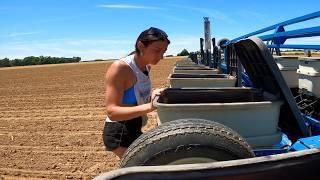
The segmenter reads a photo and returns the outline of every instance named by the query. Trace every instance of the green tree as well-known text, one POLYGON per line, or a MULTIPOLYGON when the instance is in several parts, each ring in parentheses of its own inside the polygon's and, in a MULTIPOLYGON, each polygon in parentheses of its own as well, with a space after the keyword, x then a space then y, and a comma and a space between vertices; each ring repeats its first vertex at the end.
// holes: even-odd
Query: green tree
POLYGON ((23 64, 21 59, 15 59, 10 61, 11 66, 22 66, 23 64))
POLYGON ((5 59, 0 59, 0 67, 10 67, 11 65, 10 64, 10 60, 7 58, 3 58, 5 59))
POLYGON ((18 59, 10 60, 8 58, 2 59, 0 59, 0 67, 20 66, 34 65, 47 64, 69 63, 77 62, 81 61, 81 57, 70 57, 72 58, 60 57, 43 56, 37 57, 33 56, 29 56, 22 59, 18 59))
POLYGON ((27 56, 29 57, 25 57, 23 60, 23 65, 25 66, 29 65, 33 65, 34 63, 34 58, 36 57, 32 56, 27 56))
POLYGON ((179 53, 178 52, 177 56, 188 56, 189 54, 188 50, 184 49, 179 53))

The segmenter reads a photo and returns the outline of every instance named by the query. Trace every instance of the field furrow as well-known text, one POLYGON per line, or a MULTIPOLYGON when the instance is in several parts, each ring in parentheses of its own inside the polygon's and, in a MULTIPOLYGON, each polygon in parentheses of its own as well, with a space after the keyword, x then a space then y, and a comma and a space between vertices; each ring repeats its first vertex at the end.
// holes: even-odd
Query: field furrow
MULTIPOLYGON (((102 173, 113 170, 118 168, 119 160, 113 153, 106 151, 102 139, 102 132, 106 115, 104 93, 105 73, 111 62, 89 62, 87 63, 79 63, 6 68, 0 68, 0 179, 90 179, 102 173)), ((153 88, 168 87, 167 79, 177 58, 163 60, 156 66, 152 67, 151 77, 153 88)), ((143 132, 147 131, 156 126, 157 112, 148 113, 149 121, 143 128, 143 132)))

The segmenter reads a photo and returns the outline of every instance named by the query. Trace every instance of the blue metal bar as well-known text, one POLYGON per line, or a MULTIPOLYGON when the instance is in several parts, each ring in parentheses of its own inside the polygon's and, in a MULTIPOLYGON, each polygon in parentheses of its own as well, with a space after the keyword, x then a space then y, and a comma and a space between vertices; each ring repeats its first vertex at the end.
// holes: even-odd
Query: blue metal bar
POLYGON ((254 153, 256 157, 268 156, 269 155, 281 154, 289 152, 286 150, 288 149, 257 149, 259 150, 254 150, 254 153))
POLYGON ((306 120, 307 120, 306 123, 307 125, 308 123, 311 129, 312 135, 320 135, 320 124, 319 120, 316 119, 311 117, 311 116, 303 114, 304 113, 301 113, 306 120))
POLYGON ((276 24, 262 29, 245 35, 241 36, 230 41, 227 43, 233 43, 241 39, 245 38, 262 33, 276 28, 279 26, 284 26, 296 23, 301 22, 315 18, 320 17, 320 11, 318 11, 316 12, 302 16, 292 19, 276 24))
POLYGON ((249 77, 245 72, 242 72, 241 76, 242 84, 244 87, 253 87, 254 88, 255 87, 249 77))
POLYGON ((303 44, 299 45, 286 45, 270 44, 272 45, 267 45, 268 48, 280 48, 295 49, 307 49, 320 50, 320 45, 301 45, 303 44))
POLYGON ((306 149, 316 148, 320 148, 320 136, 314 136, 310 137, 297 139, 299 140, 295 142, 288 150, 289 151, 298 151, 306 149))
POLYGON ((290 31, 276 33, 267 35, 260 36, 258 37, 264 41, 271 40, 278 37, 285 37, 286 39, 293 38, 305 37, 316 36, 320 36, 320 26, 316 26, 316 27, 307 28, 294 30, 290 31))
POLYGON ((226 48, 224 50, 224 58, 226 66, 226 74, 230 74, 230 65, 229 54, 229 50, 230 49, 226 48))

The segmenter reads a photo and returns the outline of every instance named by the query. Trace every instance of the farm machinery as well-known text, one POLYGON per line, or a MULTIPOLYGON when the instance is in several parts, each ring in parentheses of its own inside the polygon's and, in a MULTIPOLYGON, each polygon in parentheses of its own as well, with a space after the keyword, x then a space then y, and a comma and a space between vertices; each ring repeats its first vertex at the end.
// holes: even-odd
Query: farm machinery
POLYGON ((153 102, 158 108, 159 126, 140 136, 128 149, 121 161, 121 169, 102 174, 94 179, 251 179, 312 178, 318 176, 317 169, 320 163, 320 57, 303 57, 281 56, 281 49, 287 49, 320 50, 320 45, 292 45, 285 44, 286 39, 320 36, 320 26, 315 27, 285 31, 284 26, 320 17, 320 11, 289 20, 231 40, 225 39, 219 41, 219 49, 213 41, 213 54, 207 49, 201 51, 200 60, 196 54, 192 53, 188 59, 178 61, 169 79, 171 85, 159 96, 155 98, 153 102), (272 30, 276 30, 273 34, 258 36, 257 35, 272 30))

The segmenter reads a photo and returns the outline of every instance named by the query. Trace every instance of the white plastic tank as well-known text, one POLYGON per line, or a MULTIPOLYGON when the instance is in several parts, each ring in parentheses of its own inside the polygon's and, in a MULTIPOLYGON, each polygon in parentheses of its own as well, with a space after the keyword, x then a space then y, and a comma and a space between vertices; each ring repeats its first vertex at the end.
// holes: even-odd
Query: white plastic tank
POLYGON ((218 122, 227 126, 238 132, 241 136, 245 138, 250 145, 255 149, 271 148, 275 144, 280 142, 281 138, 281 133, 278 128, 280 109, 283 102, 276 99, 276 97, 270 94, 259 90, 248 88, 232 88, 180 89, 169 88, 165 90, 163 94, 159 97, 155 98, 153 104, 159 108, 157 110, 159 118, 159 122, 162 123, 174 120, 189 118, 204 119, 218 122))
POLYGON ((299 80, 297 70, 299 66, 298 57, 299 56, 274 56, 275 61, 277 64, 281 73, 285 80, 289 88, 298 88, 299 86, 299 80))
POLYGON ((297 71, 299 75, 299 88, 301 89, 305 89, 313 94, 318 97, 320 97, 320 57, 303 57, 299 58, 299 68, 297 71))
POLYGON ((170 83, 170 87, 175 88, 200 87, 198 88, 209 87, 235 87, 236 83, 236 77, 230 75, 224 74, 170 74, 168 78, 170 83))
POLYGON ((177 73, 190 74, 218 74, 219 72, 219 70, 218 69, 206 68, 193 68, 195 69, 189 68, 182 68, 177 67, 173 68, 173 73, 177 73))

